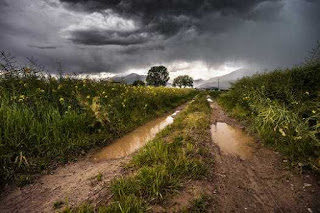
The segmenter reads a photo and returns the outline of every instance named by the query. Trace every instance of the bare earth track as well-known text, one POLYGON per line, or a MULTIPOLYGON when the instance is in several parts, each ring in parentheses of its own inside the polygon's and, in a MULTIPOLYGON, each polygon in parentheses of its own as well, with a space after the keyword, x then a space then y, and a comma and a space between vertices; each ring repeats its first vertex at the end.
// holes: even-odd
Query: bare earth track
POLYGON ((97 163, 89 161, 89 157, 77 162, 68 164, 54 171, 53 175, 44 175, 33 184, 24 187, 11 190, 4 194, 0 204, 0 212, 54 212, 53 206, 54 202, 59 201, 68 202, 70 206, 78 205, 83 202, 96 201, 93 203, 106 202, 109 197, 107 187, 108 184, 113 178, 121 173, 122 164, 128 161, 128 157, 122 159, 105 161, 97 163), (96 177, 100 172, 102 175, 102 181, 97 181, 96 177))
MULTIPOLYGON (((223 153, 218 146, 214 144, 214 152, 215 160, 214 177, 213 182, 216 189, 214 197, 215 203, 215 212, 320 212, 320 190, 319 183, 315 178, 310 175, 306 175, 296 174, 286 168, 281 155, 262 146, 258 143, 255 143, 253 149, 253 155, 250 159, 243 160, 236 156, 228 155, 223 153)), ((236 126, 242 128, 240 124, 227 116, 217 103, 212 103, 213 112, 212 117, 213 122, 224 122, 232 126, 236 126)))

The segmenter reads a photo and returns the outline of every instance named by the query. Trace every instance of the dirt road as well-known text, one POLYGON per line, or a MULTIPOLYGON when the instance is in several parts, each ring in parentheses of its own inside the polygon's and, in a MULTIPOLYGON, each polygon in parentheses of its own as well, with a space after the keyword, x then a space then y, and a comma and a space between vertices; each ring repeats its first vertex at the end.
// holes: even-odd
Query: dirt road
MULTIPOLYGON (((304 174, 296 174, 284 166, 286 161, 281 155, 262 146, 257 142, 251 145, 252 153, 250 157, 244 159, 239 156, 224 152, 214 141, 213 143, 215 160, 214 177, 212 181, 215 186, 214 196, 215 204, 215 212, 320 212, 320 190, 319 183, 315 178, 310 175, 304 174)), ((221 108, 215 102, 210 104, 213 109, 212 119, 213 123, 222 122, 238 128, 242 128, 240 124, 227 116, 221 108)))
POLYGON ((94 200, 96 201, 103 198, 105 203, 109 196, 106 187, 110 181, 117 175, 121 174, 122 163, 126 162, 128 158, 122 158, 124 159, 107 161, 96 163, 92 162, 88 159, 84 159, 78 162, 69 164, 55 170, 53 174, 43 176, 33 184, 20 188, 16 188, 12 190, 8 190, 3 196, 0 203, 0 212, 54 212, 53 206, 54 202, 59 201, 69 202, 69 205, 79 204, 86 201, 94 200), (102 180, 98 181, 96 176, 100 173, 102 174, 102 180))
MULTIPOLYGON (((251 154, 239 155, 226 152, 235 150, 230 149, 224 150, 223 146, 208 138, 208 143, 212 143, 212 150, 215 161, 213 172, 213 177, 207 178, 205 182, 195 183, 195 188, 205 187, 207 193, 212 194, 214 202, 210 211, 215 212, 320 212, 320 191, 319 182, 311 175, 295 173, 286 167, 285 159, 279 154, 254 142, 248 148, 251 154)), ((129 160, 130 156, 119 159, 96 162, 91 161, 90 156, 77 162, 68 164, 55 170, 53 174, 43 176, 33 184, 20 188, 7 189, 0 200, 0 212, 54 212, 53 205, 55 201, 68 201, 70 206, 78 205, 86 201, 93 201, 92 204, 107 203, 111 196, 108 189, 109 182, 116 176, 122 173, 122 165, 129 160), (97 177, 100 172, 103 178, 99 181, 97 177)), ((243 129, 239 123, 227 116, 217 104, 211 102, 212 112, 212 125, 219 123, 227 124, 238 129, 243 129)), ((173 203, 186 203, 193 198, 187 187, 173 203)), ((170 212, 171 207, 162 209, 170 212)), ((244 136, 237 135, 239 141, 244 136)))

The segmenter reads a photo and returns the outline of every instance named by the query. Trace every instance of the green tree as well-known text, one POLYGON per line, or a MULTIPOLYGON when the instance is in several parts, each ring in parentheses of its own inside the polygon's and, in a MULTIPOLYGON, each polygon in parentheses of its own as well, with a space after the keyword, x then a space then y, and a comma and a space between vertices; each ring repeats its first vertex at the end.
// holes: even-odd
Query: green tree
POLYGON ((140 80, 136 80, 131 84, 134 86, 145 86, 145 82, 140 80))
POLYGON ((187 75, 183 75, 176 77, 173 82, 173 86, 175 87, 177 86, 181 88, 182 86, 185 87, 193 87, 193 78, 187 75))
POLYGON ((155 67, 151 67, 151 68, 148 72, 148 74, 146 80, 146 81, 148 85, 157 86, 165 86, 169 79, 169 74, 166 67, 162 66, 153 66, 155 67))

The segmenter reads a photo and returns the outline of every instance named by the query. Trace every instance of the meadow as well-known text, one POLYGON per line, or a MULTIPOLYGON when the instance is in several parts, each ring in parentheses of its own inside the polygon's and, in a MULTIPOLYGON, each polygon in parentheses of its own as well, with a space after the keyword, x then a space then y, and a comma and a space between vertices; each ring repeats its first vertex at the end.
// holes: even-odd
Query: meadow
POLYGON ((229 91, 220 95, 218 102, 233 116, 246 122, 251 132, 256 133, 263 143, 274 148, 287 156, 291 161, 291 165, 320 172, 320 63, 313 63, 308 65, 304 65, 285 70, 276 70, 269 73, 256 75, 238 80, 229 91))
POLYGON ((14 181, 19 185, 30 183, 32 175, 46 172, 57 165, 76 159, 94 147, 105 145, 149 120, 169 111, 190 99, 195 95, 196 91, 192 89, 181 89, 158 87, 133 86, 114 83, 104 80, 81 79, 64 75, 57 77, 42 74, 32 68, 24 67, 25 68, 10 70, 1 74, 0 79, 0 181, 1 185, 14 181))

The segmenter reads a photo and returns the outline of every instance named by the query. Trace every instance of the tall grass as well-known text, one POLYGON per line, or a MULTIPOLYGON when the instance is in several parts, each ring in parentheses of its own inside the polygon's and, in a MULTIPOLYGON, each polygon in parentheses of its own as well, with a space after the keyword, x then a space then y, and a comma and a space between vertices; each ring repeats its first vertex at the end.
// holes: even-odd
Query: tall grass
POLYGON ((318 172, 320 167, 320 69, 320 64, 310 64, 312 65, 303 66, 285 70, 276 70, 270 73, 243 78, 235 83, 230 90, 219 97, 219 103, 223 106, 233 115, 241 119, 247 120, 250 124, 251 129, 258 134, 265 143, 274 147, 279 150, 301 166, 309 167, 318 172))
POLYGON ((29 174, 39 172, 58 162, 65 162, 73 158, 95 146, 105 144, 129 131, 154 117, 163 113, 183 103, 195 95, 195 90, 189 89, 177 89, 173 88, 133 86, 111 83, 107 81, 97 81, 86 79, 79 79, 67 76, 58 78, 43 75, 34 72, 28 68, 24 68, 18 71, 14 71, 0 75, 0 183, 4 184, 11 180, 16 179, 22 183, 29 182, 29 174))

